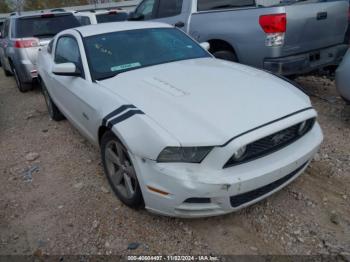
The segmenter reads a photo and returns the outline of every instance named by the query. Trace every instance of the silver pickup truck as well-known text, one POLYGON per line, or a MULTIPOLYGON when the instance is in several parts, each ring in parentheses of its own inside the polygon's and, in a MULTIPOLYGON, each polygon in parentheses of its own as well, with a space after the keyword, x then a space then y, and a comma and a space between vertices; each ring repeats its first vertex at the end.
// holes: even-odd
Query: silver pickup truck
POLYGON ((348 46, 343 44, 348 21, 348 11, 349 3, 345 1, 321 2, 310 1, 291 2, 268 6, 264 6, 254 0, 143 0, 130 15, 130 20, 153 20, 168 23, 181 28, 199 42, 210 42, 210 52, 219 58, 238 62, 267 70, 284 75, 295 75, 305 73, 331 65, 335 65, 339 63, 346 51, 348 46))

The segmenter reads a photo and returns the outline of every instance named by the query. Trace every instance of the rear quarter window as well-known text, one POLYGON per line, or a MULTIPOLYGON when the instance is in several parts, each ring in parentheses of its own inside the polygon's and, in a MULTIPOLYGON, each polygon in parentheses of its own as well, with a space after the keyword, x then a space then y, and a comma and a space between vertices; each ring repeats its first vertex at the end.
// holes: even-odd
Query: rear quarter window
POLYGON ((197 10, 200 11, 206 11, 215 10, 228 9, 244 7, 251 6, 256 6, 256 4, 255 0, 215 0, 217 1, 209 0, 198 0, 197 5, 197 10))
POLYGON ((77 20, 79 21, 80 25, 84 26, 85 25, 90 25, 91 23, 91 21, 89 17, 85 16, 76 16, 77 20))
POLYGON ((128 14, 123 12, 119 13, 112 13, 100 14, 96 15, 96 19, 98 23, 116 22, 121 21, 126 21, 128 18, 128 14))
POLYGON ((183 0, 160 0, 159 3, 157 15, 157 18, 171 17, 174 16, 181 14, 183 0))
POLYGON ((52 15, 44 15, 36 17, 20 18, 17 20, 15 34, 17 38, 32 37, 45 38, 49 38, 64 30, 71 28, 80 26, 80 24, 76 18, 72 15, 58 15, 54 14, 52 15))

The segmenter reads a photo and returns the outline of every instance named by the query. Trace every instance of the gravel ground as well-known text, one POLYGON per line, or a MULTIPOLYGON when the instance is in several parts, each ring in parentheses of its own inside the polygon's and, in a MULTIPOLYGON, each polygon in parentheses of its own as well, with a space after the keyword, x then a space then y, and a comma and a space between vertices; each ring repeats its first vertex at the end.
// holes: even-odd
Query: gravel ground
POLYGON ((260 203, 236 213, 220 217, 190 220, 161 217, 149 213, 144 210, 135 211, 124 206, 111 192, 100 163, 99 150, 93 147, 66 121, 57 123, 49 120, 43 98, 38 90, 22 94, 16 89, 13 78, 6 78, 1 71, 0 76, 0 249, 0 255, 9 254, 59 255, 122 254, 308 254, 339 254, 344 257, 350 255, 350 109, 337 95, 333 81, 324 78, 312 76, 298 78, 297 81, 312 94, 313 105, 319 111, 319 120, 325 135, 325 141, 319 153, 304 174, 289 186, 260 203), (31 168, 32 176, 27 172, 31 168))

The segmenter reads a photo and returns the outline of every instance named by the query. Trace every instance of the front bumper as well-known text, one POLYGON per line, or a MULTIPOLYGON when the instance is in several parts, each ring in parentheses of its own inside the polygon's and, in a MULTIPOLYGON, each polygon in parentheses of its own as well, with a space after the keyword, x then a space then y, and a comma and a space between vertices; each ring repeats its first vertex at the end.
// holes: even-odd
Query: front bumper
MULTIPOLYGON (((322 131, 317 123, 310 132, 292 144, 276 152, 262 158, 237 166, 225 169, 212 167, 212 161, 216 161, 209 154, 206 160, 201 164, 165 163, 158 163, 154 161, 134 157, 133 162, 139 177, 141 188, 147 209, 152 212, 168 216, 185 217, 202 217, 220 215, 236 211, 262 200, 287 185, 300 175, 306 168, 308 164, 318 150, 323 138, 322 131), (152 191, 149 186, 170 194, 165 195, 152 191), (195 201, 185 202, 189 199, 195 199, 195 201)), ((224 149, 219 147, 212 155, 218 157, 224 149)))
POLYGON ((282 75, 295 75, 308 73, 325 67, 331 65, 338 65, 341 61, 348 48, 348 45, 342 44, 323 49, 309 52, 297 55, 290 56, 278 58, 268 58, 264 59, 264 69, 282 75))

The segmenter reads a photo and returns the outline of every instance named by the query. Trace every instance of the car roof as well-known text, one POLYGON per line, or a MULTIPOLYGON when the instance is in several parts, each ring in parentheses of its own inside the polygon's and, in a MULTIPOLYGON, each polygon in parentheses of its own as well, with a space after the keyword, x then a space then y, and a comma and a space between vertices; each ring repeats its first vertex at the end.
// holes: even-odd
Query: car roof
POLYGON ((109 10, 99 10, 83 11, 76 11, 75 14, 80 14, 84 15, 89 14, 94 15, 103 14, 107 14, 111 12, 124 13, 129 13, 125 10, 121 9, 113 9, 109 10))
POLYGON ((113 32, 124 31, 142 29, 163 28, 172 28, 172 26, 164 23, 154 22, 141 22, 127 21, 125 22, 118 22, 106 23, 90 25, 74 28, 77 30, 81 33, 83 37, 85 37, 113 32))
POLYGON ((12 18, 24 18, 35 17, 39 17, 43 15, 72 15, 72 13, 70 12, 64 11, 66 12, 56 11, 54 12, 32 12, 17 14, 19 13, 14 13, 9 17, 12 18))

